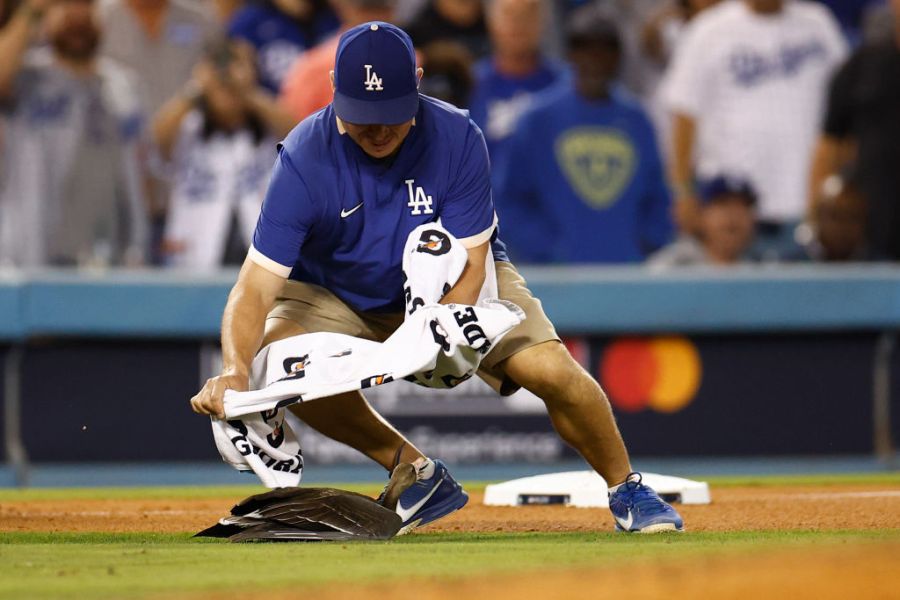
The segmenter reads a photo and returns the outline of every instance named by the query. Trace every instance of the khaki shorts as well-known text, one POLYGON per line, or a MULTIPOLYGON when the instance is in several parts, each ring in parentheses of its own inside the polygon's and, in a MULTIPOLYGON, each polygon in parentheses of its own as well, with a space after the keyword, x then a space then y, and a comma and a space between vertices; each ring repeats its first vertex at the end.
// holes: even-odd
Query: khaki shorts
MULTIPOLYGON (((288 280, 267 318, 287 319, 299 325, 308 333, 321 332, 339 333, 381 342, 388 338, 403 321, 403 313, 377 313, 357 312, 328 290, 316 285, 288 280)), ((548 341, 560 339, 551 323, 544 313, 540 301, 531 294, 525 281, 510 262, 496 262, 496 268, 500 298, 515 303, 526 313, 526 319, 511 331, 490 351, 481 364, 478 375, 493 388, 503 395, 510 395, 519 389, 518 385, 506 377, 498 365, 507 358, 529 347, 548 341)))

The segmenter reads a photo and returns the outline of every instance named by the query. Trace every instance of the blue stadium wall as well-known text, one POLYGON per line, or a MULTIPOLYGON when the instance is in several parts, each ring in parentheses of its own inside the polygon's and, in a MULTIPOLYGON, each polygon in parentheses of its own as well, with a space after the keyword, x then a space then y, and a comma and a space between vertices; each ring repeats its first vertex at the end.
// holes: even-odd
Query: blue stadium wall
MULTIPOLYGON (((799 272, 772 283, 758 274, 728 278, 699 274, 688 277, 657 279, 631 271, 604 272, 591 281, 570 275, 557 282, 562 271, 536 271, 528 275, 577 358, 609 391, 622 432, 633 456, 719 456, 871 453, 873 449, 873 376, 877 339, 900 324, 900 274, 889 268, 862 279, 799 272), (668 401, 657 381, 645 379, 657 359, 683 375, 686 369, 693 373, 668 401), (658 340, 668 340, 692 356, 690 365, 678 361, 684 355, 651 352, 658 340), (816 287, 833 279, 845 282, 827 288, 816 287), (746 311, 756 311, 757 320, 748 319, 746 311), (795 288, 790 299, 784 289, 795 288)), ((63 278, 41 299, 34 288, 23 293, 24 306, 15 309, 21 334, 8 334, 0 352, 4 359, 13 343, 22 348, 22 435, 30 458, 36 462, 216 460, 208 419, 191 413, 188 402, 214 364, 214 336, 228 280, 206 284, 207 299, 194 298, 196 284, 175 294, 157 289, 171 280, 103 281, 85 292, 82 281, 63 278), (195 302, 206 310, 178 316, 186 327, 163 321, 195 302), (121 309, 143 297, 145 311, 121 309)), ((443 395, 398 382, 390 393, 374 393, 373 404, 425 451, 455 462, 516 461, 547 462, 571 457, 573 452, 557 439, 547 416, 533 399, 501 399, 477 384, 443 395)), ((365 459, 311 432, 303 433, 304 454, 310 462, 341 462, 365 459)), ((891 358, 893 431, 900 432, 900 357, 891 358)))

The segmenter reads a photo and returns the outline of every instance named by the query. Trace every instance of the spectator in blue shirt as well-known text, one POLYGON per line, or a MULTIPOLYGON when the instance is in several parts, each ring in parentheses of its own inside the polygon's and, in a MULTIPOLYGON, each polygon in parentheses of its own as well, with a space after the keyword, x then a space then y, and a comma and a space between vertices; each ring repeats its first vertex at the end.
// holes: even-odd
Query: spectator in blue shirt
POLYGON ((337 30, 339 24, 334 14, 322 0, 259 0, 248 3, 234 14, 228 26, 228 37, 245 40, 253 46, 257 54, 257 68, 261 84, 271 92, 277 93, 285 76, 297 58, 322 39, 337 30))
POLYGON ((491 160, 495 165, 499 162, 520 117, 531 106, 535 93, 557 83, 567 75, 566 66, 546 59, 541 55, 541 39, 546 19, 547 5, 539 0, 495 0, 488 10, 488 24, 493 54, 477 63, 474 69, 475 84, 469 104, 470 116, 483 131, 491 160))
POLYGON ((567 28, 568 55, 574 72, 574 83, 546 93, 522 119, 498 168, 495 200, 503 237, 514 260, 533 263, 638 262, 670 240, 672 229, 669 213, 670 202, 653 128, 641 105, 613 83, 621 57, 621 41, 615 25, 598 10, 589 6, 573 13, 567 28))

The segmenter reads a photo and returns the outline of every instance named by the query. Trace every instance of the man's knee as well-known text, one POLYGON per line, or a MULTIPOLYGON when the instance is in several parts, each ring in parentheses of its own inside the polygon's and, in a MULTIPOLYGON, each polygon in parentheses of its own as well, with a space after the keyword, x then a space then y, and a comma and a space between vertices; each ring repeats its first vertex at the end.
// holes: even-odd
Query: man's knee
POLYGON ((506 360, 501 366, 506 374, 519 385, 527 389, 547 402, 566 401, 567 397, 573 401, 585 393, 585 386, 596 389, 601 394, 599 386, 571 356, 563 344, 554 341, 544 343, 525 349, 506 360))

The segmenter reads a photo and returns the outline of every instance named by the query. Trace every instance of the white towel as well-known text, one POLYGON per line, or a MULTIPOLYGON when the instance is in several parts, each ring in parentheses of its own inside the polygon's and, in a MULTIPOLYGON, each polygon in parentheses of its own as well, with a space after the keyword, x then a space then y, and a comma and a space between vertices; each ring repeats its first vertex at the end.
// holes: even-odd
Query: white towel
POLYGON ((223 402, 227 421, 213 420, 214 437, 224 460, 239 470, 254 470, 266 486, 273 487, 299 484, 302 465, 299 441, 284 420, 283 408, 293 403, 315 400, 404 379, 430 387, 451 388, 473 375, 484 357, 505 334, 524 319, 524 313, 512 303, 496 299, 497 287, 493 259, 488 256, 486 280, 477 306, 436 304, 461 276, 467 261, 467 251, 441 225, 429 224, 416 228, 408 238, 403 259, 407 313, 403 324, 383 344, 332 332, 305 334, 275 342, 262 349, 253 362, 249 392, 227 392, 223 402), (272 449, 267 443, 279 431, 275 438, 281 443, 272 449))
POLYGON ((252 471, 258 475, 263 485, 270 488, 296 486, 302 475, 303 459, 300 445, 293 428, 285 420, 288 415, 284 411, 273 410, 266 412, 258 412, 241 418, 224 421, 214 419, 212 428, 216 445, 224 461, 239 471, 252 471))

